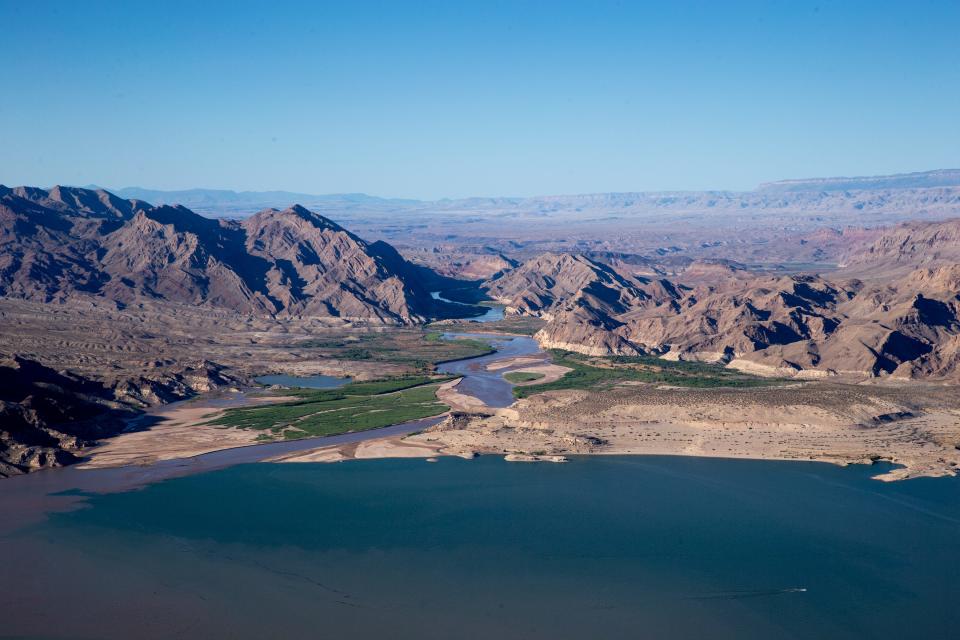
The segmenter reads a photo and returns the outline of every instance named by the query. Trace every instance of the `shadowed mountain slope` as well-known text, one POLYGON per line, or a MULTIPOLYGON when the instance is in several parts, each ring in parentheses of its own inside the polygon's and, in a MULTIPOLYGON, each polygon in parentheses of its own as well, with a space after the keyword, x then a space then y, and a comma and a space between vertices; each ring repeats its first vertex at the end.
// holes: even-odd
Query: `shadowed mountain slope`
POLYGON ((960 218, 954 218, 938 222, 911 222, 902 224, 885 231, 870 244, 850 255, 843 273, 855 275, 864 278, 886 278, 892 276, 902 276, 916 268, 944 266, 960 263, 960 218))
POLYGON ((393 324, 417 322, 451 313, 445 304, 432 299, 427 288, 439 277, 409 263, 387 243, 365 241, 326 218, 297 205, 281 211, 269 208, 239 222, 205 218, 181 206, 152 206, 139 200, 123 200, 103 190, 57 187, 48 191, 29 187, 0 188, 0 295, 43 301, 63 301, 77 295, 100 296, 126 306, 144 298, 228 308, 245 313, 317 316, 393 324))
POLYGON ((734 273, 728 278, 711 278, 690 287, 664 279, 652 280, 631 276, 581 256, 543 255, 486 283, 490 295, 508 305, 510 314, 543 316, 549 322, 536 336, 541 345, 595 355, 655 354, 665 358, 710 361, 764 375, 815 377, 831 375, 956 378, 960 372, 960 265, 949 263, 960 245, 949 222, 938 226, 922 225, 921 232, 896 230, 881 238, 867 255, 893 259, 907 273, 883 282, 801 275, 775 277, 734 273), (932 248, 942 266, 924 267, 931 254, 917 247, 932 248))

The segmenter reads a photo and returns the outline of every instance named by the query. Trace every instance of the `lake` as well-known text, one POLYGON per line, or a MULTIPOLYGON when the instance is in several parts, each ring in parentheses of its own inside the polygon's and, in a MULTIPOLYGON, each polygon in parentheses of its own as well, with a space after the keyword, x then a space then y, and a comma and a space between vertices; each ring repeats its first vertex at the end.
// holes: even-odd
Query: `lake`
MULTIPOLYGON (((922 479, 888 485, 870 479, 878 467, 839 468, 826 464, 663 457, 578 457, 568 464, 512 464, 492 456, 471 460, 378 460, 333 464, 248 464, 169 479, 134 490, 66 497, 73 508, 0 534, 3 634, 36 638, 322 638, 820 638, 955 638, 960 621, 960 480, 922 479)), ((27 486, 28 478, 2 482, 0 492, 27 486)))

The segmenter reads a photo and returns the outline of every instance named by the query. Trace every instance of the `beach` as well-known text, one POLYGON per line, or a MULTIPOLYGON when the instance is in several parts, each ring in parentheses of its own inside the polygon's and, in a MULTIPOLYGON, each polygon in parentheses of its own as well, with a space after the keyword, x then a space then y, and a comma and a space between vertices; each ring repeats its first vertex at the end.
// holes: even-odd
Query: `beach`
POLYGON ((88 459, 77 467, 87 469, 136 465, 149 465, 160 461, 193 457, 212 452, 257 444, 259 435, 257 431, 216 426, 205 423, 222 416, 227 407, 255 405, 270 402, 280 402, 292 399, 283 395, 265 396, 253 396, 237 393, 226 402, 221 394, 212 394, 162 407, 134 419, 129 430, 103 442, 87 452, 88 459))
MULTIPOLYGON (((500 455, 512 460, 551 460, 570 455, 664 455, 771 460, 820 461, 843 465, 887 461, 898 465, 877 476, 885 482, 923 476, 954 475, 960 462, 960 405, 939 387, 919 384, 843 384, 826 381, 790 382, 769 387, 696 389, 625 382, 603 391, 572 390, 552 391, 509 402, 511 384, 502 377, 509 372, 540 373, 537 385, 559 379, 570 369, 550 363, 548 355, 527 338, 497 336, 501 352, 442 365, 457 378, 438 386, 437 399, 450 408, 439 423, 414 433, 382 434, 379 429, 355 434, 349 443, 332 444, 324 438, 300 441, 296 451, 265 457, 272 462, 336 462, 357 459, 452 456, 500 455)), ((91 450, 83 468, 147 465, 158 461, 193 457, 216 451, 262 444, 261 431, 206 425, 229 407, 289 400, 282 395, 238 395, 227 401, 216 395, 165 407, 142 418, 155 423, 120 435, 91 450)))

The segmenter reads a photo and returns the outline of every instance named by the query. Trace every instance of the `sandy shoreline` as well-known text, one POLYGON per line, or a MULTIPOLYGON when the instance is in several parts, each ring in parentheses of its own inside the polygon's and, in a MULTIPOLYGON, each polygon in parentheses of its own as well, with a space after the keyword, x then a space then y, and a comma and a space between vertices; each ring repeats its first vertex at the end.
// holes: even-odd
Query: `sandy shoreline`
POLYGON ((619 389, 600 394, 581 391, 550 392, 524 399, 492 416, 459 415, 425 432, 405 438, 404 443, 438 445, 439 453, 472 451, 480 454, 553 456, 572 455, 664 455, 828 462, 841 465, 887 461, 904 466, 879 477, 888 481, 913 477, 955 475, 960 465, 960 409, 933 403, 921 409, 904 404, 900 394, 888 390, 836 388, 824 385, 768 390, 719 390, 619 389))
MULTIPOLYGON (((922 476, 955 475, 960 463, 960 407, 930 401, 910 390, 869 387, 848 387, 818 383, 786 385, 782 388, 698 390, 625 384, 606 392, 560 391, 535 395, 498 410, 487 406, 480 398, 459 392, 460 377, 439 386, 436 397, 452 408, 448 416, 439 424, 414 435, 378 437, 375 431, 364 441, 332 446, 317 440, 317 446, 269 458, 268 462, 328 462, 380 458, 432 458, 445 455, 472 457, 479 454, 501 455, 514 461, 559 461, 569 455, 663 455, 796 461, 817 461, 845 465, 886 460, 903 466, 878 477, 887 481, 922 476)), ((90 451, 90 458, 80 468, 145 465, 164 460, 191 457, 225 449, 256 445, 259 432, 201 424, 223 413, 215 399, 199 399, 145 415, 159 421, 147 429, 121 434, 90 451)), ((560 378, 567 371, 539 355, 504 358, 486 364, 487 371, 519 371, 544 373, 538 384, 560 378)), ((241 399, 244 404, 285 400, 278 396, 241 399)))
MULTIPOLYGON (((808 449, 788 436, 772 447, 770 439, 773 431, 759 430, 754 440, 704 433, 702 429, 686 425, 654 424, 644 425, 650 434, 648 441, 633 434, 598 445, 592 441, 596 436, 581 434, 545 434, 535 431, 518 433, 514 427, 465 426, 453 429, 443 425, 409 436, 369 440, 359 445, 330 445, 269 459, 264 462, 334 462, 379 458, 433 458, 441 456, 472 458, 478 455, 497 455, 514 462, 566 462, 570 457, 589 456, 644 455, 817 462, 846 466, 852 464, 872 464, 879 461, 891 462, 899 467, 878 475, 874 479, 888 482, 918 477, 954 476, 960 460, 947 461, 933 446, 902 447, 895 450, 874 449, 885 453, 865 454, 862 446, 855 442, 847 442, 838 434, 829 437, 831 449, 823 451, 808 449), (505 428, 510 436, 498 431, 505 428)), ((940 415, 934 418, 949 423, 949 417, 940 415)))
POLYGON ((457 378, 439 386, 436 394, 438 399, 449 406, 452 411, 468 413, 481 413, 488 414, 493 412, 481 399, 474 396, 462 393, 459 391, 458 387, 463 378, 457 378))
POLYGON ((545 384, 558 380, 572 369, 551 363, 545 353, 532 356, 521 356, 506 358, 489 363, 486 367, 486 371, 501 371, 505 373, 533 373, 542 374, 542 378, 528 382, 514 383, 514 386, 524 386, 534 384, 545 384))
MULTIPOLYGON (((82 469, 102 468, 152 464, 159 461, 191 457, 232 448, 261 444, 257 440, 260 432, 203 424, 223 415, 225 409, 221 396, 213 395, 208 397, 201 397, 161 408, 138 417, 132 423, 135 429, 106 440, 87 452, 88 459, 76 466, 82 469), (155 422, 144 428, 137 428, 145 422, 155 422)), ((289 400, 287 396, 243 396, 229 406, 244 406, 289 400)))
MULTIPOLYGON (((149 465, 160 461, 189 458, 222 450, 264 444, 258 431, 205 424, 223 415, 225 408, 222 394, 210 394, 153 410, 131 421, 131 430, 115 436, 88 450, 87 459, 76 468, 89 469, 149 465)), ((340 448, 320 444, 314 449, 281 456, 270 460, 330 462, 343 459, 389 457, 431 457, 437 454, 437 447, 423 444, 399 443, 399 438, 389 437, 379 441, 371 431, 371 446, 343 445, 345 453, 340 453, 340 448)), ((448 405, 453 412, 492 415, 497 412, 477 397, 462 393, 457 388, 463 377, 439 385, 437 399, 448 405)), ((290 396, 237 394, 228 405, 235 407, 290 400, 290 396)), ((543 363, 544 355, 497 360, 487 366, 504 369, 527 363, 543 363)), ((542 364, 552 376, 560 377, 567 369, 547 364, 542 364)))

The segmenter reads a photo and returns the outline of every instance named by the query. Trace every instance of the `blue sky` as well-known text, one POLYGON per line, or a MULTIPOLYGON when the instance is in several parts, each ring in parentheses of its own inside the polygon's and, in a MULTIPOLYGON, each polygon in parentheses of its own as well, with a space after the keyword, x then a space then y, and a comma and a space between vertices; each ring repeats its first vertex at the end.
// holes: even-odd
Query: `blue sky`
POLYGON ((416 198, 685 189, 748 189, 762 181, 795 177, 874 174, 960 166, 960 1, 800 2, 495 2, 214 3, 210 2, 0 2, 0 139, 0 183, 50 185, 55 183, 182 188, 282 189, 314 193, 353 192, 416 198))

